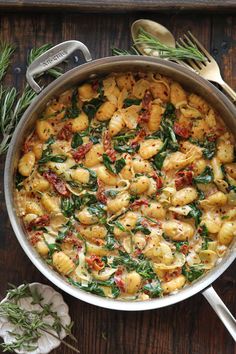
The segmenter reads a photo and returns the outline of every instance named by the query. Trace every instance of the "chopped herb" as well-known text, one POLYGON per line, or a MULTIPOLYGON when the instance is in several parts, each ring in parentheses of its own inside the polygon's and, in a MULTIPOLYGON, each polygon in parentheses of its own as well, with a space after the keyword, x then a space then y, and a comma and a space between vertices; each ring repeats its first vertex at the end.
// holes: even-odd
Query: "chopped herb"
POLYGON ((83 144, 83 140, 80 133, 75 133, 73 136, 71 143, 71 147, 74 149, 79 148, 77 147, 83 144))
POLYGON ((53 253, 57 251, 61 251, 61 249, 60 245, 56 243, 52 243, 50 244, 45 241, 49 249, 49 257, 52 257, 53 253))
POLYGON ((135 99, 127 98, 123 101, 123 105, 125 109, 126 108, 133 105, 138 105, 143 101, 140 99, 135 99))
POLYGON ((161 285, 159 280, 154 280, 154 281, 143 286, 143 290, 148 293, 148 294, 151 298, 160 297, 162 294, 162 290, 161 285))
POLYGON ((118 142, 120 145, 125 144, 131 139, 135 138, 135 137, 137 133, 126 133, 128 134, 124 134, 118 135, 113 137, 112 140, 118 142))
POLYGON ((210 168, 212 167, 207 166, 201 174, 196 177, 193 178, 193 179, 195 183, 207 184, 212 182, 214 178, 212 169, 210 168))
POLYGON ((186 277, 189 282, 192 282, 201 276, 204 272, 204 270, 201 265, 192 266, 188 267, 185 264, 182 268, 182 272, 186 277))

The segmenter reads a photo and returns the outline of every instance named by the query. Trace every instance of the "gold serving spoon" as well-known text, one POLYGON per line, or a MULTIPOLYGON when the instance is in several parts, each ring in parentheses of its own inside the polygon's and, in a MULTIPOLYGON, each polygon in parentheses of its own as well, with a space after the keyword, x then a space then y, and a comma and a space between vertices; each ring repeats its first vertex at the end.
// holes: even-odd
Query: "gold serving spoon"
MULTIPOLYGON (((155 37, 161 42, 166 45, 175 48, 176 46, 176 42, 174 37, 170 31, 165 27, 157 22, 145 19, 139 19, 134 22, 131 27, 131 33, 134 44, 135 43, 138 37, 140 29, 141 28, 155 37)), ((150 49, 147 45, 141 44, 136 44, 135 46, 139 52, 143 55, 154 56, 158 57, 160 53, 156 50, 150 49)))

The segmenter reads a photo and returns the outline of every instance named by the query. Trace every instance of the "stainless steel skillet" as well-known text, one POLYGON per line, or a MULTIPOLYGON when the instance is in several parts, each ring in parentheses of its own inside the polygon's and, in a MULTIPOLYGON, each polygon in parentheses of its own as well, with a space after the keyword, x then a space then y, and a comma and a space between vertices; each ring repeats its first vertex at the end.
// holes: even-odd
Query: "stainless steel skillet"
POLYGON ((220 113, 229 129, 236 134, 236 108, 217 88, 191 71, 177 64, 153 58, 135 56, 109 57, 92 61, 90 53, 85 45, 77 41, 67 41, 56 46, 45 53, 29 66, 27 73, 27 81, 38 94, 42 88, 35 82, 34 77, 64 60, 76 49, 81 50, 87 63, 73 69, 64 74, 43 90, 34 100, 23 116, 14 134, 6 159, 4 181, 6 204, 11 224, 20 244, 35 266, 51 281, 57 286, 66 292, 77 298, 89 303, 102 307, 116 310, 133 311, 149 310, 168 306, 188 298, 196 293, 201 292, 209 302, 236 341, 236 322, 234 318, 211 286, 211 283, 219 277, 230 265, 236 257, 236 239, 232 244, 222 261, 204 276, 175 294, 161 298, 144 301, 123 301, 104 298, 83 291, 72 286, 64 279, 51 269, 40 257, 28 241, 22 222, 18 216, 14 200, 14 178, 20 153, 20 148, 26 135, 31 131, 38 116, 43 110, 47 102, 67 89, 90 78, 102 76, 112 72, 139 71, 154 71, 169 76, 182 84, 185 88, 202 96, 220 113))

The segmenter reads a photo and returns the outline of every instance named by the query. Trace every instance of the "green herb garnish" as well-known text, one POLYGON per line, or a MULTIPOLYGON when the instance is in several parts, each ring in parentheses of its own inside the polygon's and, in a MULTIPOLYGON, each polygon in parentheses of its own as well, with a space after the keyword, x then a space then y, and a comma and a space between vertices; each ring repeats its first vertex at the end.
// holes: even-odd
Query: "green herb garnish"
POLYGON ((59 337, 63 329, 71 339, 76 342, 76 338, 71 333, 72 323, 68 326, 64 326, 61 322, 61 318, 53 308, 51 303, 46 303, 35 287, 30 287, 27 283, 22 286, 8 290, 8 300, 0 304, 0 316, 7 318, 10 323, 14 324, 17 328, 16 332, 10 331, 12 342, 8 343, 1 343, 0 345, 4 351, 10 351, 12 352, 18 350, 26 352, 32 351, 38 349, 37 342, 42 336, 43 332, 49 334, 60 341, 69 348, 73 350, 74 352, 79 353, 78 349, 59 337), (32 297, 32 305, 38 305, 38 309, 27 310, 22 307, 20 303, 21 299, 27 298, 32 297), (51 318, 50 322, 46 319, 51 318))

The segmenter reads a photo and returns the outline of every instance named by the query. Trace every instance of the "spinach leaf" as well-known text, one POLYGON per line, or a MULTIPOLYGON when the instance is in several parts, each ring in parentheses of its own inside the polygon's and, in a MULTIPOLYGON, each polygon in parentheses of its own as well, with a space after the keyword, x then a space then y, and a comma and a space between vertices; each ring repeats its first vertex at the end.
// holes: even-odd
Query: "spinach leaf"
POLYGON ((113 137, 112 139, 113 141, 117 141, 120 145, 125 144, 130 140, 128 139, 134 138, 136 138, 134 137, 138 134, 135 132, 134 133, 130 133, 118 135, 113 137))
POLYGON ((80 110, 77 105, 78 99, 78 92, 75 88, 72 94, 71 101, 71 105, 68 109, 67 107, 66 116, 65 114, 66 118, 76 118, 80 114, 80 110))
POLYGON ((61 249, 60 245, 56 243, 52 243, 50 244, 48 243, 44 240, 46 244, 49 249, 49 257, 52 257, 53 253, 57 251, 61 251, 61 249))
POLYGON ((140 274, 144 279, 152 279, 156 278, 156 275, 153 269, 149 260, 145 259, 143 255, 141 256, 139 260, 132 259, 128 253, 119 250, 119 257, 115 257, 113 261, 113 266, 115 267, 119 265, 122 265, 126 267, 127 271, 131 271, 136 270, 136 272, 140 274))
POLYGON ((114 190, 110 189, 112 190, 107 190, 105 191, 105 195, 113 199, 116 197, 119 192, 120 191, 114 190))
POLYGON ((72 223, 70 219, 66 224, 64 224, 61 230, 60 229, 56 238, 56 241, 63 241, 67 235, 68 233, 72 228, 72 223))
POLYGON ((195 226, 197 227, 199 225, 201 216, 202 216, 202 213, 200 209, 198 209, 195 203, 191 203, 193 204, 189 204, 188 206, 191 207, 192 210, 188 213, 187 217, 192 218, 194 218, 195 222, 195 226))
POLYGON ((81 133, 75 133, 73 136, 71 143, 71 147, 74 149, 79 148, 77 147, 83 144, 83 140, 80 134, 81 133))
POLYGON ((61 163, 63 162, 68 158, 64 155, 54 155, 52 154, 52 150, 51 146, 55 141, 56 140, 52 137, 47 141, 47 145, 46 149, 43 150, 42 155, 38 162, 39 165, 44 164, 50 161, 58 163, 61 163))
POLYGON ((100 223, 105 223, 106 221, 105 214, 106 216, 106 211, 104 209, 104 205, 101 203, 97 203, 95 204, 90 204, 92 205, 88 206, 88 210, 90 214, 94 215, 98 218, 100 223))
POLYGON ((120 250, 119 251, 119 257, 114 257, 113 262, 113 266, 115 267, 119 265, 121 265, 125 266, 128 271, 130 271, 134 270, 137 266, 137 261, 132 259, 129 254, 120 250))
POLYGON ((104 153, 102 156, 103 158, 103 163, 106 168, 112 173, 114 174, 115 172, 112 166, 112 162, 107 154, 104 153))
POLYGON ((65 197, 61 198, 61 210, 63 214, 65 217, 69 217, 73 215, 75 209, 74 206, 73 200, 72 200, 69 198, 63 198, 65 197))
POLYGON ((120 291, 115 282, 114 278, 110 278, 109 280, 105 281, 97 281, 97 284, 100 286, 106 286, 111 287, 111 291, 112 291, 113 298, 116 298, 120 293, 120 291))
POLYGON ((174 120, 176 119, 175 108, 175 106, 171 103, 167 103, 165 110, 163 114, 163 118, 165 119, 169 119, 173 121, 174 120))
POLYGON ((89 118, 90 119, 94 118, 95 115, 100 106, 103 104, 104 100, 100 95, 98 98, 94 98, 88 102, 85 102, 82 107, 84 112, 86 113, 89 118))
POLYGON ((166 157, 168 154, 168 152, 166 151, 162 151, 164 152, 160 152, 154 156, 154 158, 153 163, 155 167, 159 170, 161 170, 163 166, 164 161, 166 157))
POLYGON ((203 250, 207 250, 208 248, 208 244, 210 240, 211 242, 211 239, 209 237, 209 233, 208 229, 205 224, 201 226, 199 233, 203 240, 202 247, 203 250))
POLYGON ((154 157, 153 162, 154 166, 159 170, 161 170, 165 159, 168 154, 168 152, 166 150, 168 143, 168 139, 165 139, 165 140, 161 149, 154 157))
POLYGON ((15 186, 18 191, 22 189, 21 188, 23 187, 23 182, 26 177, 22 176, 17 170, 15 178, 15 186))
POLYGON ((145 259, 143 255, 141 255, 141 257, 137 267, 136 268, 137 273, 138 273, 145 279, 156 279, 156 274, 153 269, 149 260, 145 259))
POLYGON ((160 297, 162 294, 162 290, 161 285, 159 280, 154 280, 154 281, 143 286, 143 290, 146 292, 148 292, 148 294, 151 298, 160 297))
POLYGON ((190 142, 201 147, 203 150, 203 155, 205 158, 210 160, 211 159, 214 157, 216 150, 216 142, 212 141, 210 141, 206 139, 203 141, 201 141, 197 139, 190 138, 190 142))
POLYGON ((97 202, 97 199, 95 195, 94 194, 86 193, 85 194, 84 193, 82 197, 81 195, 81 204, 87 206, 94 204, 97 202))
POLYGON ((115 169, 117 174, 121 171, 126 164, 126 162, 124 158, 122 158, 118 160, 115 162, 115 169))
POLYGON ((202 173, 198 176, 193 178, 193 180, 196 184, 197 183, 207 184, 212 182, 214 178, 212 169, 210 168, 212 167, 207 166, 202 173))
POLYGON ((121 146, 117 145, 114 145, 114 149, 118 152, 122 153, 125 152, 132 154, 133 154, 139 149, 139 145, 135 146, 137 147, 133 147, 126 145, 121 146))
POLYGON ((139 105, 142 101, 141 99, 137 99, 127 98, 123 101, 123 105, 125 109, 126 108, 132 105, 139 105))
POLYGON ((202 269, 201 265, 191 266, 187 268, 185 264, 182 268, 182 272, 186 277, 189 282, 192 282, 198 278, 204 273, 204 269, 202 269))
POLYGON ((148 228, 144 226, 139 222, 138 222, 136 226, 136 227, 131 231, 135 233, 139 231, 140 231, 146 235, 149 235, 151 232, 148 228))
POLYGON ((104 297, 105 297, 105 294, 102 288, 98 286, 97 282, 91 282, 86 285, 81 285, 81 283, 75 281, 71 278, 68 278, 69 283, 87 292, 98 295, 104 297))
POLYGON ((108 233, 106 237, 106 241, 105 248, 109 250, 114 250, 115 248, 116 242, 115 238, 113 234, 108 233))
POLYGON ((118 221, 114 221, 114 226, 115 226, 120 230, 122 231, 126 231, 125 227, 118 221))
POLYGON ((176 118, 174 105, 170 103, 168 103, 166 107, 165 111, 162 117, 161 124, 161 131, 163 135, 163 139, 167 139, 167 148, 171 150, 172 151, 177 151, 179 147, 177 139, 174 130, 173 131, 174 122, 176 118))

